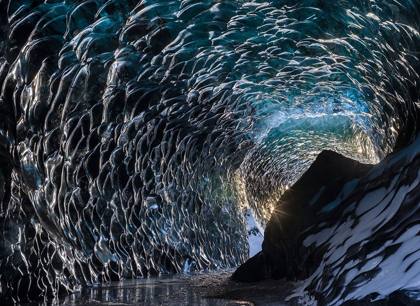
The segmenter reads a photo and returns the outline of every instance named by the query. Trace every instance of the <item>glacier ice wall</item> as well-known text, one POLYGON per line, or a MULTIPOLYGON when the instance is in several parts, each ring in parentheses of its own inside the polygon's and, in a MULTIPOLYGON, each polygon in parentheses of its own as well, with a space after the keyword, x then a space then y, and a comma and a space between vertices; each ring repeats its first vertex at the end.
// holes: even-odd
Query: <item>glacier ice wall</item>
POLYGON ((30 299, 73 290, 100 282, 155 274, 234 266, 245 261, 248 251, 246 226, 242 210, 249 207, 262 225, 266 222, 278 198, 308 167, 322 149, 330 149, 365 162, 377 162, 394 149, 411 142, 416 134, 418 91, 419 1, 334 1, 330 0, 284 1, 139 1, 1 0, 0 5, 0 187, 0 295, 5 298, 30 299))

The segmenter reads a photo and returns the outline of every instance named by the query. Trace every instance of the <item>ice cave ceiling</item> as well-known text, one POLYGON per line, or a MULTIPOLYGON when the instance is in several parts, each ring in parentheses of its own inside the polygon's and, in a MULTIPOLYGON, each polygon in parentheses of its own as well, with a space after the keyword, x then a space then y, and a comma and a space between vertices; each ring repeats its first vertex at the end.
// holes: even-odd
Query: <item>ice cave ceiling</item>
MULTIPOLYGON (((355 209, 353 230, 364 219, 365 205, 375 206, 366 196, 374 194, 368 187, 385 185, 385 195, 397 193, 407 183, 406 195, 417 188, 417 157, 420 147, 415 141, 418 131, 420 24, 420 2, 416 0, 301 0, 253 1, 231 0, 179 1, 135 0, 0 0, 0 298, 8 300, 29 300, 75 290, 101 282, 158 274, 239 266, 248 259, 248 234, 243 211, 249 207, 261 226, 265 227, 280 202, 280 197, 301 177, 322 150, 331 150, 366 164, 377 164, 393 151, 403 152, 389 157, 350 189, 343 180, 343 203, 355 209)), ((368 271, 369 257, 358 258, 366 270, 345 270, 350 260, 334 261, 327 251, 322 263, 343 276, 330 279, 324 271, 313 269, 311 293, 330 292, 326 303, 338 303, 339 299, 365 298, 346 290, 353 279, 368 271), (344 290, 331 293, 331 285, 344 290)), ((344 223, 347 211, 339 206, 332 214, 327 202, 317 211, 308 207, 315 219, 325 212, 331 219, 315 225, 306 235, 304 246, 327 244, 322 231, 328 222, 332 234, 344 223)), ((379 225, 399 211, 391 198, 376 205, 381 212, 394 206, 389 213, 370 216, 374 230, 380 236, 375 242, 385 250, 390 245, 379 225)), ((347 257, 349 247, 339 246, 345 234, 339 233, 329 239, 328 250, 347 257)), ((407 213, 417 216, 418 201, 406 199, 407 207, 397 218, 408 220, 407 213)), ((411 228, 417 217, 393 235, 398 239, 411 228)), ((315 204, 326 187, 320 186, 320 192, 311 194, 315 204)), ((367 245, 366 237, 355 236, 359 246, 367 245)), ((266 240, 262 257, 271 252, 266 240)), ((405 289, 413 289, 417 283, 408 281, 405 289)), ((364 278, 357 286, 370 285, 364 278)), ((412 266, 420 258, 413 255, 412 266)))

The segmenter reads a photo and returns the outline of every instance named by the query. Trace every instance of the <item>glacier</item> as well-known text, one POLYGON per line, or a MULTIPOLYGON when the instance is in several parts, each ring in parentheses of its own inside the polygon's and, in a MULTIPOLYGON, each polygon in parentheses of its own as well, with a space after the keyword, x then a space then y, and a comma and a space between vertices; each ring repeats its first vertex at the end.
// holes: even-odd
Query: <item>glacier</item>
MULTIPOLYGON (((419 0, 277 0, 273 1, 217 0, 141 0, 63 0, 0 0, 0 253, 0 299, 15 302, 57 296, 108 281, 239 266, 249 258, 249 241, 245 211, 251 211, 259 228, 266 228, 262 252, 256 255, 260 263, 279 252, 298 265, 286 272, 268 266, 258 278, 271 277, 308 278, 307 290, 322 303, 333 305, 352 300, 383 299, 399 290, 412 291, 418 287, 416 236, 418 157, 420 11, 419 0), (300 215, 287 215, 281 204, 316 160, 334 150, 345 164, 351 159, 362 163, 356 176, 347 173, 334 192, 329 191, 330 182, 308 193, 305 204, 291 209, 300 215), (278 219, 300 225, 292 236, 281 236, 278 219), (399 274, 402 281, 393 287, 384 273, 385 269, 399 274), (290 248, 278 250, 278 243, 293 237, 290 248)), ((331 179, 349 171, 336 166, 331 179)), ((279 259, 278 266, 289 262, 279 259)))

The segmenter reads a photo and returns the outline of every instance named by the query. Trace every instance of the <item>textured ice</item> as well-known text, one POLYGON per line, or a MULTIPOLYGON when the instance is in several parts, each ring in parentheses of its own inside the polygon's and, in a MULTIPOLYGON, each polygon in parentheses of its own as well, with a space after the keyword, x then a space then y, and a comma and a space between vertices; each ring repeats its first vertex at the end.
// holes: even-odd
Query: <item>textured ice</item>
MULTIPOLYGON (((264 226, 281 194, 298 179, 322 149, 330 149, 365 162, 377 162, 393 150, 411 142, 417 133, 416 127, 419 75, 419 1, 340 0, 270 1, 152 1, 0 0, 0 243, 0 297, 15 300, 31 299, 76 290, 105 281, 192 270, 214 269, 238 265, 248 257, 248 236, 243 210, 250 208, 260 226, 264 226)), ((405 202, 403 193, 413 187, 398 185, 394 200, 405 202)), ((395 206, 370 213, 376 218, 399 211, 395 206)), ((396 162, 391 172, 402 171, 404 164, 396 162)))

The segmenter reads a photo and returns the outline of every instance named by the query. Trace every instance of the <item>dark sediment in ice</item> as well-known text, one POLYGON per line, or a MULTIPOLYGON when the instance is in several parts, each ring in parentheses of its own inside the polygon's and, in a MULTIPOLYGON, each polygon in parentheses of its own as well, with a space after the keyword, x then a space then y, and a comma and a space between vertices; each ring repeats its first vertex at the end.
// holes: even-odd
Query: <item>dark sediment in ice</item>
POLYGON ((418 264, 420 257, 419 237, 420 229, 420 182, 419 178, 420 164, 420 139, 400 151, 389 155, 377 166, 362 165, 352 160, 333 154, 332 158, 324 158, 333 153, 323 152, 312 166, 281 200, 266 229, 262 251, 242 265, 233 275, 233 279, 245 281, 286 278, 291 280, 306 279, 306 290, 317 298, 321 305, 337 305, 346 302, 346 305, 358 305, 356 301, 367 304, 377 301, 377 305, 413 303, 418 299, 417 285, 420 280, 420 270, 418 264))
POLYGON ((316 254, 312 254, 302 246, 301 233, 311 226, 319 222, 319 213, 327 204, 343 197, 343 188, 346 184, 358 179, 371 169, 372 165, 362 164, 331 151, 322 151, 312 165, 303 175, 281 198, 265 230, 263 246, 263 250, 245 263, 234 273, 233 279, 244 281, 257 281, 267 279, 279 279, 284 278, 293 279, 302 279, 308 277, 316 266, 316 254))

